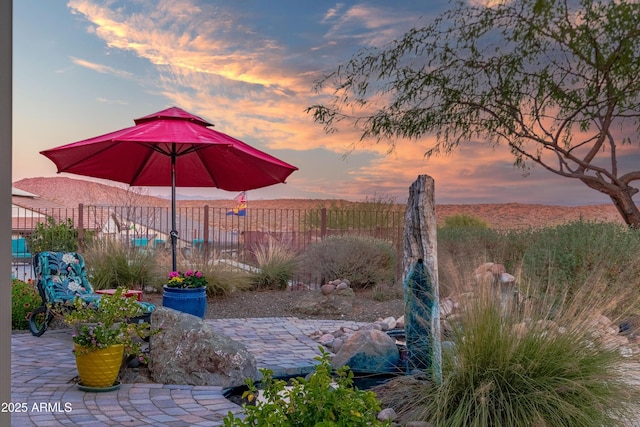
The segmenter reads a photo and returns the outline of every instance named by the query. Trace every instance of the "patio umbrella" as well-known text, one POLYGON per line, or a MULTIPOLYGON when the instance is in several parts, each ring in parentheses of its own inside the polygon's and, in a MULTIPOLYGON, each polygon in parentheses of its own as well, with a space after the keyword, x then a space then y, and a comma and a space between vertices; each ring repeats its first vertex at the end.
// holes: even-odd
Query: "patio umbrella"
POLYGON ((59 173, 64 172, 116 181, 135 186, 171 186, 172 224, 171 236, 172 248, 172 269, 176 271, 176 248, 178 235, 176 224, 176 187, 213 187, 231 191, 245 191, 284 182, 298 168, 250 146, 228 135, 211 129, 212 124, 175 106, 134 120, 135 126, 40 152, 56 164, 59 173))

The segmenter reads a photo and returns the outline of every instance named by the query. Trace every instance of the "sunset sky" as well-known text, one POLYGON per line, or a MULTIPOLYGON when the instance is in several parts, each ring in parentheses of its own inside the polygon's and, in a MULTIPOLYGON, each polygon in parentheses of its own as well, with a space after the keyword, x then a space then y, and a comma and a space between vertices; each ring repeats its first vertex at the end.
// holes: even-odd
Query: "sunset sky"
MULTIPOLYGON (((326 99, 313 91, 313 83, 363 47, 382 46, 413 27, 426 24, 448 2, 404 0, 357 1, 247 0, 225 1, 203 0, 73 0, 67 1, 21 0, 14 2, 13 99, 13 182, 27 177, 56 176, 55 165, 39 151, 134 125, 132 120, 175 105, 215 123, 215 130, 229 134, 298 167, 285 184, 249 192, 249 199, 294 198, 341 198, 359 201, 379 195, 405 203, 409 187, 419 174, 428 174, 435 179, 437 203, 537 203, 565 205, 608 203, 609 199, 578 182, 558 177, 537 167, 526 179, 514 166, 507 148, 474 143, 463 146, 454 156, 423 159, 429 140, 399 142, 397 151, 387 156, 387 145, 363 144, 345 158, 345 150, 360 138, 358 134, 348 131, 327 135, 304 109, 326 99)), ((236 195, 217 189, 178 189, 180 197, 232 198, 236 195)), ((170 195, 167 188, 154 188, 150 194, 170 195)))

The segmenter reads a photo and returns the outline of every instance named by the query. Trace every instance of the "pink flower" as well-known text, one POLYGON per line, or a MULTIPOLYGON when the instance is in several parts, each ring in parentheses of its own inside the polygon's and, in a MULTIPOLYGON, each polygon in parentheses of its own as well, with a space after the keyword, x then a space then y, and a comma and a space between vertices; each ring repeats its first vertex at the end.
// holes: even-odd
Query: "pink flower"
POLYGON ((194 271, 190 269, 186 271, 185 272, 185 276, 188 277, 193 275, 194 273, 194 271))
POLYGON ((202 273, 199 271, 198 270, 195 274, 195 275, 197 278, 201 278, 202 277, 202 273))

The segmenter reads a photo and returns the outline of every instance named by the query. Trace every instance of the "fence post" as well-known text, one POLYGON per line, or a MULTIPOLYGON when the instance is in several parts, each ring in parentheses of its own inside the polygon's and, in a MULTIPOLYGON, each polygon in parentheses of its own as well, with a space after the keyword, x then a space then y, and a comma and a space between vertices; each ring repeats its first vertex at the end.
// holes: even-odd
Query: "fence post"
POLYGON ((325 207, 321 208, 321 215, 320 228, 321 226, 320 235, 321 239, 325 239, 327 232, 327 211, 325 207))
POLYGON ((205 257, 208 257, 209 249, 210 249, 209 236, 209 205, 204 205, 203 223, 203 246, 205 253, 205 257))
POLYGON ((78 222, 77 226, 78 232, 78 245, 79 251, 83 251, 84 246, 83 242, 84 234, 84 225, 83 216, 84 206, 81 202, 78 206, 78 222))

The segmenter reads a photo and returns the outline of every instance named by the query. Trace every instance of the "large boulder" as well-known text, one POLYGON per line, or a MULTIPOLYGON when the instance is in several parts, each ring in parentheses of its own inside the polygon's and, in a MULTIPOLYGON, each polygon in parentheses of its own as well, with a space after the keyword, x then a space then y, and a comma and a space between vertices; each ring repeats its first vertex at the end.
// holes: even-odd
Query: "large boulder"
POLYGON ((292 311, 308 315, 346 315, 352 313, 355 294, 351 288, 345 288, 347 289, 335 290, 325 295, 321 290, 301 293, 299 298, 292 304, 292 311))
POLYGON ((399 363, 399 352, 394 339, 382 331, 375 329, 369 329, 367 330, 359 330, 349 337, 341 346, 339 350, 332 359, 332 365, 334 369, 347 365, 352 371, 357 372, 375 373, 392 372, 396 369, 399 363))
POLYGON ((164 307, 157 307, 151 316, 151 325, 161 329, 159 333, 151 336, 149 345, 151 360, 149 364, 150 375, 155 382, 163 384, 201 385, 211 385, 229 388, 243 385, 245 378, 258 378, 255 358, 244 345, 214 331, 213 327, 198 317, 164 307))

